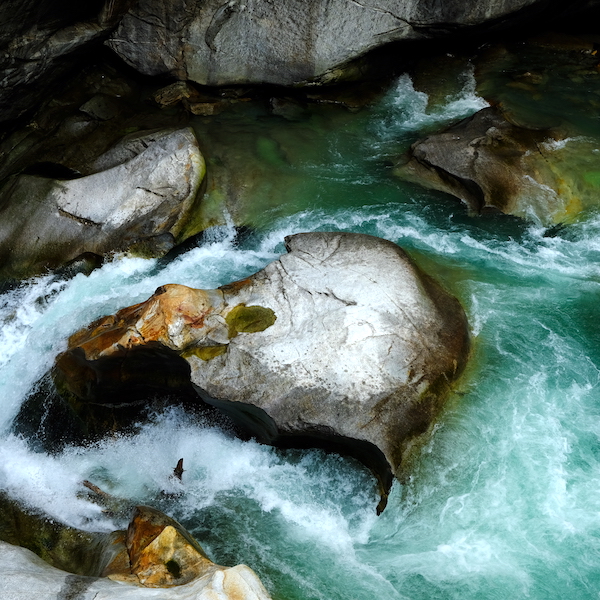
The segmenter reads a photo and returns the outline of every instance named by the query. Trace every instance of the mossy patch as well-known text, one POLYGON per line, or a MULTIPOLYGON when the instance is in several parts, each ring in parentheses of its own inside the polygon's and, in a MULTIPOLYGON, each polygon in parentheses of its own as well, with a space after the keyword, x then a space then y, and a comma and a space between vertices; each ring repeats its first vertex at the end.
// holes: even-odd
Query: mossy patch
POLYGON ((252 306, 247 306, 243 303, 233 308, 227 315, 225 319, 229 329, 229 337, 233 338, 239 333, 251 333, 263 331, 274 324, 277 318, 273 310, 258 305, 252 306))
POLYGON ((227 352, 227 345, 215 345, 211 346, 195 347, 184 351, 181 356, 184 358, 187 358, 191 356, 195 356, 205 361, 208 361, 227 352))
POLYGON ((584 173, 583 177, 585 182, 591 186, 595 188, 600 188, 600 171, 589 171, 591 172, 584 173))

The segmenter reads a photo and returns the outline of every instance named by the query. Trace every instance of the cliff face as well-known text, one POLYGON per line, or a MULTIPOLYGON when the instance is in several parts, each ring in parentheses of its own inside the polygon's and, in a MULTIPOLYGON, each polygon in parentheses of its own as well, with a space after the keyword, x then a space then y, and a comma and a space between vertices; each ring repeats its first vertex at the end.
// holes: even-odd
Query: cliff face
POLYGON ((286 85, 315 80, 323 82, 357 75, 346 63, 388 42, 438 37, 461 28, 491 24, 524 11, 548 9, 548 0, 506 0, 439 2, 432 0, 310 0, 280 0, 276 2, 261 0, 206 0, 200 3, 189 0, 140 0, 124 17, 108 45, 133 67, 147 74, 166 74, 208 85, 223 85, 235 83, 265 83, 286 85))
POLYGON ((598 0, 580 0, 563 7, 555 0, 504 0, 439 2, 435 0, 98 0, 84 3, 67 0, 41 2, 8 0, 0 8, 0 122, 20 117, 44 98, 49 84, 86 59, 84 54, 96 51, 104 41, 126 62, 143 74, 168 76, 207 85, 324 83, 361 77, 361 66, 354 60, 372 50, 394 41, 438 38, 461 29, 476 27, 480 32, 499 24, 518 22, 523 19, 548 19, 566 11, 572 14, 598 6, 598 0))
POLYGON ((0 4, 0 122, 16 118, 28 111, 45 97, 47 84, 72 69, 80 59, 81 54, 106 38, 132 4, 132 0, 93 0, 89 2, 78 2, 74 0, 59 0, 55 2, 48 0, 8 0, 0 4))

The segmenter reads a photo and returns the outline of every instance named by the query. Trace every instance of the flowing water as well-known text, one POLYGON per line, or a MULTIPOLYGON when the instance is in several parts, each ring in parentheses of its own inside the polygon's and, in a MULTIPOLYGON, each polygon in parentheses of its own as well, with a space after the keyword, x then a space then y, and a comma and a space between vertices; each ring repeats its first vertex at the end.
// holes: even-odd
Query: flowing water
MULTIPOLYGON (((413 89, 409 78, 402 75, 378 106, 358 114, 341 116, 336 130, 320 127, 317 114, 295 124, 250 113, 246 136, 260 126, 312 151, 271 165, 274 178, 288 176, 279 204, 257 209, 252 234, 237 244, 231 226, 216 227, 204 245, 191 250, 164 267, 155 260, 118 258, 88 276, 79 275, 65 283, 43 276, 0 297, 0 405, 0 488, 73 526, 106 531, 123 525, 80 496, 82 479, 89 479, 112 494, 140 503, 156 503, 186 525, 216 562, 229 565, 243 562, 255 569, 275 600, 469 599, 524 598, 551 600, 598 598, 600 594, 600 332, 600 215, 592 213, 557 233, 507 217, 473 218, 456 201, 394 180, 388 162, 422 134, 484 107, 467 73, 464 90, 437 109, 427 108, 427 97, 413 89), (255 272, 283 252, 283 236, 307 230, 343 230, 373 234, 397 242, 462 302, 471 323, 473 346, 471 362, 403 483, 395 482, 387 509, 377 518, 375 484, 369 472, 352 460, 318 451, 280 450, 237 439, 227 431, 175 407, 154 414, 134 433, 48 453, 14 431, 13 421, 30 390, 66 346, 66 337, 95 318, 147 298, 159 284, 178 283, 209 289, 255 272), (186 470, 181 484, 169 477, 181 456, 186 470)), ((239 114, 222 123, 239 123, 239 114)))

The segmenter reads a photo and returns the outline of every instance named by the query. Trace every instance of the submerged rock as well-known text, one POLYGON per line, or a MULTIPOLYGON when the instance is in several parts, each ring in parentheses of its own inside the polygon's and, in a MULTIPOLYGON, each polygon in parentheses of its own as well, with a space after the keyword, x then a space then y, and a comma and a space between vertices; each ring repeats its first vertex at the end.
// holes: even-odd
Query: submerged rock
POLYGON ((205 173, 204 161, 192 130, 188 128, 175 131, 164 131, 123 142, 96 160, 97 173, 72 180, 58 180, 29 175, 19 175, 8 180, 1 191, 0 218, 0 276, 17 278, 37 274, 48 268, 56 268, 85 253, 101 255, 115 251, 124 251, 141 242, 163 253, 171 248, 186 221, 205 173), (172 241, 165 246, 165 235, 172 241))
POLYGON ((500 212, 538 221, 544 225, 574 221, 586 207, 597 206, 598 171, 596 165, 597 144, 594 140, 577 137, 571 138, 556 130, 528 129, 511 124, 494 108, 486 108, 442 132, 425 138, 412 146, 409 161, 396 169, 396 174, 405 179, 454 195, 465 203, 473 213, 500 212))
POLYGON ((197 290, 178 285, 161 286, 149 300, 99 320, 70 338, 68 351, 57 359, 55 374, 59 387, 90 403, 102 394, 111 372, 118 372, 127 357, 143 349, 164 348, 189 365, 191 380, 200 396, 232 417, 240 425, 263 442, 291 446, 320 446, 354 456, 373 469, 379 478, 384 499, 409 443, 428 428, 441 406, 448 384, 462 371, 469 351, 468 325, 460 303, 420 270, 396 244, 366 235, 346 233, 307 233, 286 237, 287 253, 251 277, 213 290, 197 290))

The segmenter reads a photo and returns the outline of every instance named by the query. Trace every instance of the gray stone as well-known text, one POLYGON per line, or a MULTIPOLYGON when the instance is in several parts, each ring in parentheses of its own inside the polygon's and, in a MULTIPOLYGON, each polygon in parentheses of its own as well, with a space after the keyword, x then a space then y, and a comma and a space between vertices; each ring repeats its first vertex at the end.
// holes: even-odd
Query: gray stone
POLYGON ((570 222, 577 219, 583 210, 598 207, 596 180, 597 165, 595 155, 596 142, 591 138, 576 136, 569 137, 564 131, 528 129, 511 124, 494 108, 486 108, 442 132, 427 137, 412 146, 409 161, 396 169, 396 175, 430 188, 449 193, 463 201, 473 213, 502 212, 547 225, 570 222))
POLYGON ((140 0, 125 16, 107 44, 128 63, 143 73, 154 75, 167 75, 208 85, 224 85, 246 83, 266 83, 286 85, 315 80, 326 82, 361 75, 348 67, 349 62, 389 42, 437 37, 462 28, 496 23, 524 9, 543 10, 547 3, 543 0, 520 0, 423 2, 416 0, 279 0, 273 3, 262 0, 207 0, 201 3, 189 0, 140 0))
POLYGON ((146 137, 141 141, 129 140, 97 160, 98 167, 107 169, 89 176, 71 180, 55 180, 27 175, 17 176, 9 180, 1 191, 0 220, 0 275, 18 278, 36 274, 47 268, 55 268, 86 252, 102 255, 110 252, 126 250, 135 243, 167 234, 177 238, 192 207, 205 172, 205 166, 193 131, 188 128, 176 131, 157 133, 146 137))
POLYGON ((226 305, 260 306, 271 309, 277 318, 273 325, 259 333, 241 333, 230 340, 226 353, 208 361, 190 355, 191 379, 204 398, 239 420, 263 441, 295 443, 293 438, 322 439, 363 460, 386 482, 386 472, 395 473, 411 440, 430 426, 443 400, 443 385, 456 377, 465 365, 469 344, 468 326, 460 303, 420 270, 396 244, 369 236, 345 233, 311 233, 294 235, 285 240, 289 252, 241 285, 223 286, 226 305))

